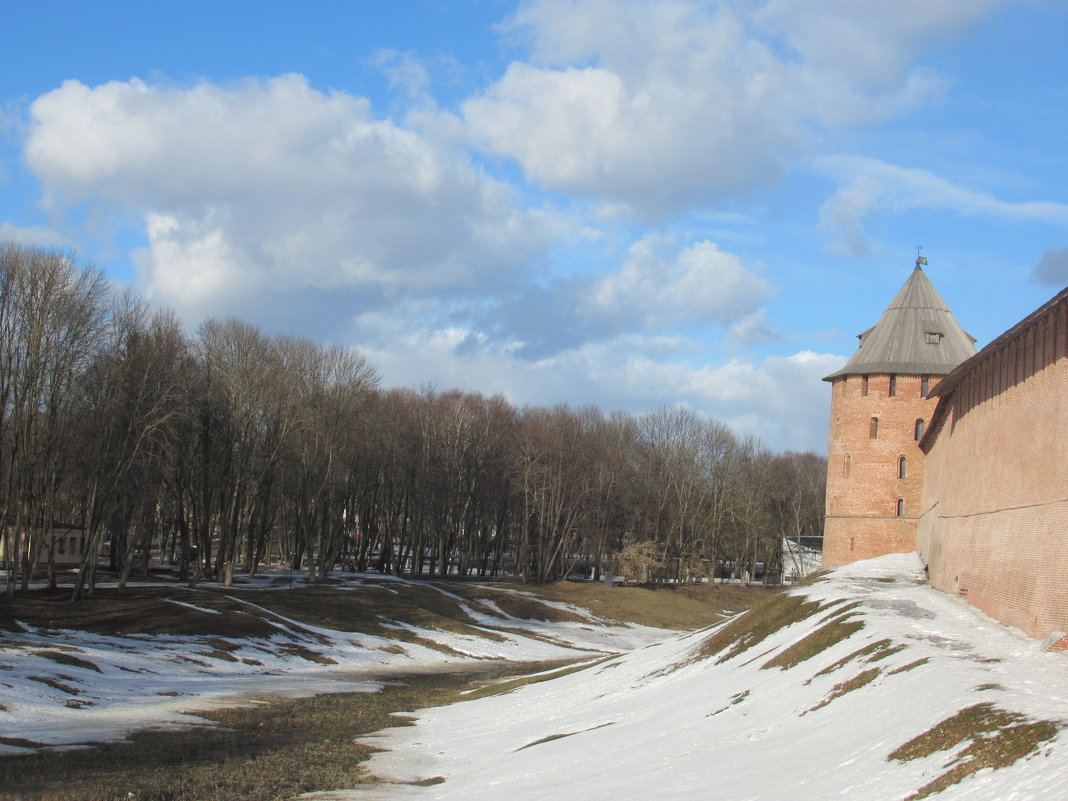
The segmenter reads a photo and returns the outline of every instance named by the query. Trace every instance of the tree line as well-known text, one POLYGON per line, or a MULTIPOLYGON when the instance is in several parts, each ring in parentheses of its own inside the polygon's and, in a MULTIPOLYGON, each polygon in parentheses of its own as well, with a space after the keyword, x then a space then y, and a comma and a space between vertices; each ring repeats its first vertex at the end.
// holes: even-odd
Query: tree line
POLYGON ((168 310, 153 310, 132 291, 115 291, 99 270, 81 265, 68 253, 5 243, 0 246, 0 531, 7 596, 41 578, 56 586, 57 559, 71 530, 83 540, 73 598, 92 593, 99 563, 107 561, 122 589, 131 575, 147 575, 151 559, 169 566, 184 580, 212 579, 229 584, 238 572, 253 576, 265 565, 286 564, 318 581, 338 566, 404 575, 515 576, 544 583, 581 571, 594 578, 609 569, 649 580, 689 580, 723 573, 780 575, 784 569, 782 543, 820 535, 825 460, 811 453, 774 454, 764 445, 683 408, 665 408, 638 416, 584 407, 517 407, 501 397, 454 391, 382 389, 376 369, 355 349, 265 332, 239 319, 209 320, 190 335, 168 310))

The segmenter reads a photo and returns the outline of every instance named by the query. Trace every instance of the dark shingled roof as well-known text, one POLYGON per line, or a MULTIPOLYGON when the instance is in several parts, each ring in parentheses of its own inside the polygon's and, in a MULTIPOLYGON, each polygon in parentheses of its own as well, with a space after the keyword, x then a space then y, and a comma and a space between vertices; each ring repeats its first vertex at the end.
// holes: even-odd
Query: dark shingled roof
POLYGON ((937 291, 918 265, 875 325, 859 335, 860 346, 844 367, 823 379, 828 381, 843 375, 873 374, 946 375, 962 362, 976 353, 975 339, 963 330, 937 291))

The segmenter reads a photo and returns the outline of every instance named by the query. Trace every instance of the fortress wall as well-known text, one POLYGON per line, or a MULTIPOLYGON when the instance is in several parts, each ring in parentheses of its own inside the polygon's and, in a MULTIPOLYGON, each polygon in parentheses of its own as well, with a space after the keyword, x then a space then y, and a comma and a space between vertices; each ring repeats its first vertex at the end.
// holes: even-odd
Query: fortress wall
POLYGON ((1068 299, 1006 334, 1007 340, 981 355, 944 401, 946 409, 941 426, 929 439, 917 548, 928 565, 933 587, 957 594, 994 617, 1038 637, 1068 630, 1068 341, 1068 299))

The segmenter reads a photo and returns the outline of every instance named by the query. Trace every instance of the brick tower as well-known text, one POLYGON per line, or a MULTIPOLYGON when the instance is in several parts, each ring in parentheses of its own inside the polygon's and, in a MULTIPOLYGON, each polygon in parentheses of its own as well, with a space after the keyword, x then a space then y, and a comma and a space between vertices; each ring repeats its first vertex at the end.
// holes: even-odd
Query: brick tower
POLYGON ((927 259, 918 257, 915 269, 875 325, 859 335, 859 347, 843 368, 825 378, 832 386, 823 560, 824 567, 833 567, 883 554, 914 551, 923 481, 923 454, 917 445, 937 402, 927 397, 930 390, 957 365, 976 352, 973 338, 962 329, 921 268, 927 259))

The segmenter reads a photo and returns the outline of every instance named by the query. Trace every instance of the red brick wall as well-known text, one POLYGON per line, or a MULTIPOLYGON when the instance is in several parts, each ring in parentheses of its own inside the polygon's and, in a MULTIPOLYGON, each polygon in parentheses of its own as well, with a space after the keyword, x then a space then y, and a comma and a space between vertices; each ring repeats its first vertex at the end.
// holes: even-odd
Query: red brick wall
MULTIPOLYGON (((863 376, 847 376, 834 379, 832 386, 831 423, 828 452, 827 499, 823 560, 825 568, 888 553, 914 551, 924 477, 924 459, 915 437, 916 419, 929 423, 937 401, 921 396, 921 376, 896 375, 896 395, 889 395, 890 375, 876 374, 868 376, 866 395, 863 376), (899 478, 899 460, 906 459, 906 478, 899 478), (872 417, 879 419, 877 437, 871 438, 872 417), (897 516, 897 500, 904 499, 903 516, 897 516)), ((929 389, 936 387, 939 377, 931 376, 929 389)))
POLYGON ((929 568, 931 583, 937 589, 958 594, 987 613, 1034 636, 1047 636, 1055 631, 1068 632, 1068 341, 1068 303, 1062 304, 979 362, 948 397, 946 419, 929 447, 917 547, 929 568))

